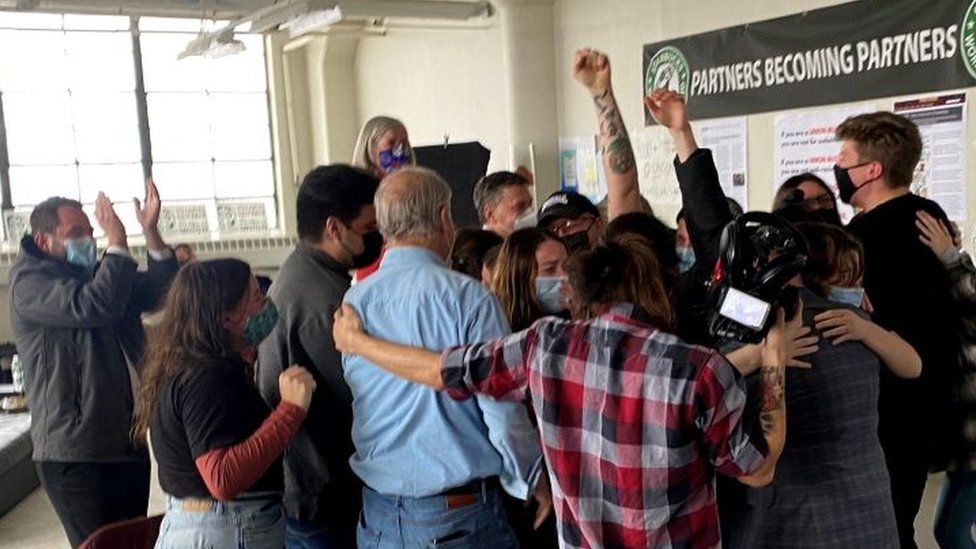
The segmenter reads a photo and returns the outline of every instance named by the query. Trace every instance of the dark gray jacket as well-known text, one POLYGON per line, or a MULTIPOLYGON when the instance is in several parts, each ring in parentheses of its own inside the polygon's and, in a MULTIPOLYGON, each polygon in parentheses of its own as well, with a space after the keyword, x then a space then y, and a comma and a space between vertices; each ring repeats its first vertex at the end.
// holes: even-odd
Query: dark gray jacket
POLYGON ((257 371, 259 389, 270 405, 275 407, 280 399, 277 379, 283 368, 296 364, 308 368, 318 384, 305 420, 284 454, 285 490, 284 502, 287 516, 307 522, 353 531, 359 509, 360 484, 347 462, 354 451, 351 435, 352 419, 352 396, 343 376, 340 353, 335 349, 332 337, 333 314, 350 286, 348 269, 324 253, 304 244, 299 244, 282 265, 269 292, 281 315, 273 333, 260 345, 257 371))
POLYGON ((106 253, 93 274, 83 269, 46 255, 37 248, 30 236, 21 241, 21 253, 10 274, 10 315, 17 348, 24 370, 27 396, 32 415, 31 433, 34 461, 85 462, 124 462, 146 460, 146 451, 133 446, 129 435, 133 411, 133 400, 127 364, 138 365, 145 339, 140 313, 153 309, 178 268, 175 258, 160 262, 150 259, 148 273, 140 275, 135 261, 122 255, 106 253))

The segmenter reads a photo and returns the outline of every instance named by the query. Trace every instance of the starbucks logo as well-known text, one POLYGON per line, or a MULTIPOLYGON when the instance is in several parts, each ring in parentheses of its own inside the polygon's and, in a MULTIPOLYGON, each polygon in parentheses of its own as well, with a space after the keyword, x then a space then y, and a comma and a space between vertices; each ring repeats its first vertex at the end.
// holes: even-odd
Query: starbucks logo
POLYGON ((664 88, 680 93, 687 98, 689 94, 690 70, 688 63, 681 51, 672 46, 665 46, 656 52, 649 63, 645 79, 645 92, 649 93, 654 90, 664 88))
POLYGON ((976 0, 974 0, 967 9, 964 15, 962 26, 961 46, 961 53, 966 67, 971 76, 976 80, 976 0))

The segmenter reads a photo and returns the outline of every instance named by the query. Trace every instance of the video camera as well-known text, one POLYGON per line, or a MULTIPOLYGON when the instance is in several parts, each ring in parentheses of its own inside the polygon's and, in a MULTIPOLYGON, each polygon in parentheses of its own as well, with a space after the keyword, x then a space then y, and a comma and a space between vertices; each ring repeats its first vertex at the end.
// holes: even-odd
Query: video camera
POLYGON ((788 222, 775 215, 763 212, 749 212, 739 216, 727 224, 721 236, 719 255, 709 286, 709 332, 714 337, 730 339, 744 343, 757 343, 763 340, 775 321, 777 307, 783 307, 788 319, 797 311, 798 295, 796 288, 785 286, 787 282, 800 273, 807 261, 807 244, 802 235, 788 222))

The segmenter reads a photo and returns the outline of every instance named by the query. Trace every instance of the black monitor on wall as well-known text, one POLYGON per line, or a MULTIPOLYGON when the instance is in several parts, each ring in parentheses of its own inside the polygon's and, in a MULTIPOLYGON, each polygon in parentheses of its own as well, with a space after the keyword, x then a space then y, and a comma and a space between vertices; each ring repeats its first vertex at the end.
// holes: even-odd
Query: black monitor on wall
POLYGON ((475 184, 486 174, 491 152, 478 142, 456 144, 415 147, 414 151, 418 165, 432 169, 445 178, 452 188, 452 212, 455 223, 458 227, 481 227, 473 201, 473 191, 475 184))

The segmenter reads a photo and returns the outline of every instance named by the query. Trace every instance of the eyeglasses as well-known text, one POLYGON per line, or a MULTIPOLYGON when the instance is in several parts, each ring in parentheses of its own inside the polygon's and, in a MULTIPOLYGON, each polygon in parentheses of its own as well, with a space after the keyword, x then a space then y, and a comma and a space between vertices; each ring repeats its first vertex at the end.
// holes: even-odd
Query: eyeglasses
POLYGON ((596 221, 598 219, 590 215, 586 215, 579 218, 562 222, 552 224, 548 229, 559 237, 565 237, 572 234, 589 230, 596 221))
POLYGON ((823 194, 818 196, 812 197, 804 200, 802 205, 815 209, 832 209, 836 207, 833 197, 829 194, 823 194))

